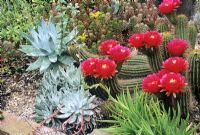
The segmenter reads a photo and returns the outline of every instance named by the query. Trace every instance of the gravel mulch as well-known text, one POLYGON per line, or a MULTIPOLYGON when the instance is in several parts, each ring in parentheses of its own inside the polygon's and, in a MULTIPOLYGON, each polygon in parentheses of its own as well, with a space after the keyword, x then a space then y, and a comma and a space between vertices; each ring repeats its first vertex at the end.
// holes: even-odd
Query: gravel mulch
POLYGON ((20 75, 14 75, 7 77, 3 87, 6 89, 4 90, 7 96, 3 99, 6 103, 5 107, 3 108, 8 112, 13 113, 18 116, 22 118, 31 119, 33 115, 33 110, 36 92, 39 86, 39 82, 41 77, 37 72, 32 72, 28 73, 26 72, 20 75))

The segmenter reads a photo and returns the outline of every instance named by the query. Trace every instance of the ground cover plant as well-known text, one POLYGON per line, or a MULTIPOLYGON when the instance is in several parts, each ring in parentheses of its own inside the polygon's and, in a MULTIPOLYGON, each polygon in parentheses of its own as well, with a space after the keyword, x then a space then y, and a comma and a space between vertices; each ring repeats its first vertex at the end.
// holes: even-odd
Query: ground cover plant
MULTIPOLYGON (((71 1, 60 0, 56 1, 39 1, 21 1, 21 4, 14 1, 8 1, 4 3, 2 12, 8 13, 9 8, 16 10, 19 15, 23 15, 21 8, 25 6, 24 11, 32 18, 25 21, 35 20, 39 17, 43 18, 37 23, 32 23, 14 24, 18 27, 20 26, 25 29, 19 31, 13 39, 14 32, 2 38, 16 42, 20 41, 22 43, 17 50, 23 54, 28 56, 26 64, 26 71, 33 71, 38 73, 42 78, 37 92, 33 109, 34 113, 33 119, 40 125, 32 132, 38 134, 41 127, 46 126, 52 128, 55 132, 59 131, 69 135, 83 135, 91 133, 95 128, 99 128, 117 135, 139 134, 144 135, 169 135, 173 134, 182 135, 191 135, 197 132, 199 125, 199 121, 193 122, 192 113, 192 109, 194 101, 200 102, 199 92, 200 90, 199 65, 200 51, 196 43, 196 39, 198 32, 198 22, 199 18, 198 11, 193 20, 184 14, 179 10, 186 1, 176 0, 165 0, 158 2, 151 0, 141 0, 137 1, 127 0, 81 1, 77 0, 71 1), (9 6, 11 2, 13 6, 9 6), (28 25, 26 28, 24 24, 28 25)), ((41 134, 48 134, 47 131, 41 134)))

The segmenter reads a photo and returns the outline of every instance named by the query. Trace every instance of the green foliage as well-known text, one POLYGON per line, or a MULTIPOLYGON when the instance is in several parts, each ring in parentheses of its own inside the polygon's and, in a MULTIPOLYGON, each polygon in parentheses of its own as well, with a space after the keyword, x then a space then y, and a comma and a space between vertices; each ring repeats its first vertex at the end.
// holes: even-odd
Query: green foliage
POLYGON ((133 97, 131 97, 130 93, 124 94, 124 93, 118 96, 116 100, 114 100, 114 103, 110 105, 108 109, 111 111, 113 120, 107 120, 103 121, 106 122, 114 124, 115 125, 104 130, 114 134, 117 135, 192 135, 196 131, 197 127, 192 127, 192 124, 188 125, 189 116, 185 119, 181 119, 181 114, 179 106, 178 107, 178 111, 168 111, 170 112, 165 111, 164 107, 158 102, 159 101, 152 98, 154 97, 149 97, 148 94, 141 92, 136 89, 134 93, 133 97), (171 118, 171 114, 173 115, 171 118))
MULTIPOLYGON (((95 121, 94 123, 95 116, 98 110, 97 105, 93 102, 97 99, 95 97, 90 95, 89 91, 85 91, 82 83, 80 74, 80 70, 71 65, 66 70, 62 68, 55 72, 55 71, 46 72, 44 74, 39 92, 36 98, 35 113, 35 120, 38 122, 44 122, 44 125, 52 127, 59 127, 63 126, 63 123, 67 121, 67 122, 63 130, 67 133, 73 133, 83 122, 88 126, 87 124, 95 126, 95 121), (56 110, 58 112, 55 114, 56 110), (54 115, 52 118, 52 113, 54 115), (82 119, 83 116, 83 121, 82 119)), ((84 130, 85 130, 89 127, 85 127, 84 130)))
POLYGON ((19 43, 21 39, 20 33, 23 32, 27 32, 29 28, 33 27, 42 16, 47 16, 47 14, 50 9, 50 0, 44 0, 46 1, 38 0, 31 0, 31 2, 29 2, 25 0, 0 0, 0 39, 7 40, 11 41, 15 43, 19 43))
POLYGON ((32 30, 30 31, 31 35, 25 34, 24 32, 23 36, 32 44, 30 45, 21 45, 19 50, 25 53, 29 56, 38 57, 38 59, 28 67, 28 71, 34 70, 39 68, 41 73, 47 70, 52 69, 56 70, 59 66, 68 65, 72 63, 73 59, 65 53, 65 51, 77 34, 77 29, 75 28, 70 32, 64 29, 67 28, 62 25, 66 25, 65 26, 69 23, 67 19, 63 24, 59 25, 55 25, 55 24, 51 22, 45 23, 47 22, 42 21, 41 26, 39 26, 37 32, 36 30, 32 30))

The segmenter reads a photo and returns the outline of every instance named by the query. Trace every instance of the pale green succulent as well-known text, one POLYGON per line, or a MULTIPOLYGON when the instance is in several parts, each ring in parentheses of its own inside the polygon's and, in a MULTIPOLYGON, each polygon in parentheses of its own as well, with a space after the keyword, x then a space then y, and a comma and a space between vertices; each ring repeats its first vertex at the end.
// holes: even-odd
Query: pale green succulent
POLYGON ((30 32, 30 35, 23 33, 23 37, 27 39, 31 44, 32 45, 21 45, 19 50, 25 53, 29 56, 38 57, 38 59, 33 63, 31 63, 27 70, 28 71, 34 70, 39 68, 41 73, 47 70, 52 69, 56 69, 57 70, 59 66, 68 65, 72 63, 73 61, 72 57, 68 56, 65 52, 68 46, 76 36, 78 32, 76 28, 70 32, 66 31, 65 28, 67 27, 63 27, 64 24, 67 25, 69 21, 67 21, 63 24, 59 25, 56 25, 50 21, 48 23, 44 21, 42 21, 41 26, 39 26, 37 30, 33 30, 33 28, 30 32))
POLYGON ((199 29, 200 25, 200 12, 198 12, 200 11, 196 12, 193 18, 194 23, 196 24, 199 29))
POLYGON ((35 118, 36 122, 40 122, 44 120, 49 118, 55 111, 59 110, 59 112, 56 116, 49 120, 45 122, 46 127, 47 126, 54 127, 61 127, 62 123, 67 120, 69 119, 68 123, 65 129, 64 130, 65 133, 71 133, 75 131, 77 126, 80 126, 83 118, 86 127, 83 129, 87 130, 88 125, 94 128, 96 125, 96 116, 99 112, 99 109, 97 105, 97 101, 96 97, 91 95, 89 91, 85 91, 81 81, 80 70, 79 68, 75 68, 72 64, 66 70, 62 68, 59 68, 58 72, 51 71, 44 74, 39 92, 36 98, 35 111, 35 118))

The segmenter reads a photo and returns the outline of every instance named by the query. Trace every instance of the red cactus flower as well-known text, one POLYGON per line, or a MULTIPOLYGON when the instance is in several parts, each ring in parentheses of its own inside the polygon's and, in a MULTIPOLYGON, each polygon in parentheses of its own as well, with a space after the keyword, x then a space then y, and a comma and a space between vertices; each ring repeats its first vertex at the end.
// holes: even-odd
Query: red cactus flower
POLYGON ((116 72, 116 67, 117 67, 116 63, 112 60, 108 59, 103 59, 105 60, 99 60, 99 61, 96 66, 96 76, 99 77, 103 78, 103 79, 107 78, 111 78, 116 72))
POLYGON ((163 39, 161 34, 159 32, 155 31, 148 31, 150 32, 146 32, 145 35, 145 41, 147 48, 149 48, 161 45, 163 40, 161 39, 163 39))
POLYGON ((119 44, 119 42, 115 40, 109 39, 111 40, 107 40, 101 43, 99 47, 99 50, 102 54, 107 55, 108 55, 109 50, 113 47, 119 44))
POLYGON ((160 78, 162 78, 163 75, 170 73, 171 72, 165 69, 162 69, 155 74, 160 78))
POLYGON ((188 42, 186 40, 180 39, 173 39, 175 40, 171 40, 167 45, 167 49, 170 54, 174 56, 182 56, 184 52, 185 52, 188 47, 188 42))
POLYGON ((82 62, 81 65, 81 70, 83 73, 84 74, 87 76, 94 75, 96 71, 96 65, 99 61, 99 59, 97 58, 88 58, 88 59, 82 62))
POLYGON ((185 81, 185 77, 178 73, 171 73, 173 72, 166 74, 161 78, 160 82, 163 90, 161 91, 167 91, 167 96, 171 96, 170 95, 172 92, 174 96, 176 94, 174 93, 183 92, 183 89, 186 85, 185 81))
POLYGON ((163 62, 163 68, 172 72, 180 73, 186 71, 188 69, 188 65, 189 65, 187 61, 187 60, 184 59, 180 57, 172 57, 163 62))
POLYGON ((181 2, 180 0, 163 0, 163 4, 164 3, 172 2, 176 8, 180 6, 181 2))
POLYGON ((149 75, 145 78, 143 79, 142 84, 142 88, 144 92, 146 92, 155 93, 160 91, 160 86, 159 88, 160 83, 160 79, 156 74, 152 74, 150 75, 149 75))
POLYGON ((162 2, 159 6, 159 11, 164 14, 168 14, 172 12, 173 12, 176 7, 174 3, 172 2, 166 1, 168 2, 162 2))
POLYGON ((136 47, 136 48, 144 46, 144 34, 142 33, 136 33, 138 34, 133 34, 129 39, 128 41, 131 45, 132 47, 136 47))
POLYGON ((116 46, 110 49, 109 53, 109 57, 113 60, 117 62, 122 62, 128 59, 128 57, 129 59, 131 55, 131 51, 128 47, 124 47, 119 45, 117 46, 116 46))

